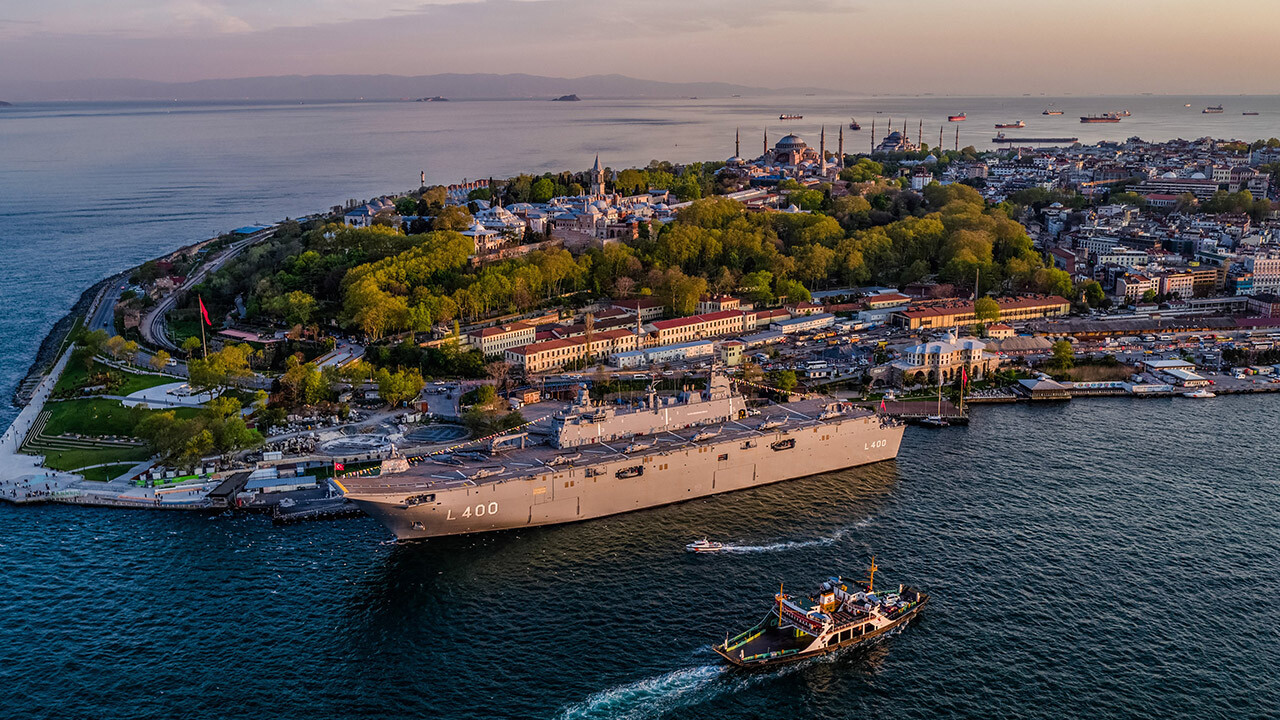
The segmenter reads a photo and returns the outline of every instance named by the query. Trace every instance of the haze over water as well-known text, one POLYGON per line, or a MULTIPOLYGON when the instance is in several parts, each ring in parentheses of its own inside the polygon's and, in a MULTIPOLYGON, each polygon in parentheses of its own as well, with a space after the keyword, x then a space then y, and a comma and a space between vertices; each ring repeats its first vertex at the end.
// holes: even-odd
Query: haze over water
MULTIPOLYGON (((1183 400, 1110 400, 978 409, 972 426, 932 434, 909 429, 899 461, 578 525, 411 545, 383 544, 388 534, 369 519, 274 528, 264 518, 0 505, 1 595, 7 615, 0 628, 0 680, 11 690, 0 714, 16 717, 433 717, 694 718, 772 717, 1265 718, 1280 706, 1280 574, 1280 497, 1272 448, 1276 396, 1183 400), (778 581, 805 590, 829 572, 859 573, 871 552, 878 554, 884 583, 913 582, 935 596, 920 622, 882 646, 776 672, 742 675, 721 669, 707 646, 761 618, 778 581), (687 557, 681 546, 702 534, 751 549, 719 557, 687 557)), ((8 397, 50 325, 97 279, 211 234, 417 185, 420 169, 431 183, 588 167, 596 152, 612 167, 729 157, 735 127, 742 127, 744 156, 758 155, 764 125, 773 140, 793 130, 815 144, 820 122, 834 130, 854 114, 865 129, 845 136, 850 153, 869 145, 871 120, 927 117, 924 139, 932 145, 946 113, 967 112, 960 143, 983 147, 995 121, 1026 120, 1020 135, 1064 134, 1099 139, 1280 135, 1280 98, 828 98, 767 100, 388 103, 305 105, 52 104, 0 109, 0 348, 0 394, 8 397), (1126 109, 1134 114, 1118 125, 1080 126, 1078 115, 1126 109), (1226 113, 1202 117, 1200 107, 1220 102, 1226 113), (779 112, 802 112, 803 121, 780 124, 779 112), (1067 115, 1039 116, 1050 101, 1067 115)))

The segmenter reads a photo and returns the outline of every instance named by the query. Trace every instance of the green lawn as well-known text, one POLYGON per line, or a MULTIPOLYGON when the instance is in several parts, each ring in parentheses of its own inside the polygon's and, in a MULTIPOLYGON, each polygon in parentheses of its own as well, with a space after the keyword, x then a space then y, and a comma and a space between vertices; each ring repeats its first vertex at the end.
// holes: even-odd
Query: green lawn
MULTIPOLYGON (((50 417, 43 435, 61 435, 71 433, 94 436, 116 435, 131 436, 135 424, 148 413, 160 411, 125 408, 119 401, 97 398, 81 399, 49 402, 45 408, 50 411, 50 417)), ((174 411, 179 419, 190 419, 202 412, 195 408, 179 408, 174 411)))
MULTIPOLYGON (((105 463, 119 463, 127 467, 147 459, 152 454, 144 447, 135 447, 131 448, 110 448, 51 450, 45 451, 45 465, 56 470, 73 470, 90 465, 105 463)), ((123 470, 112 476, 119 475, 123 470)))
POLYGON ((109 389, 111 394, 124 396, 150 387, 182 381, 179 379, 156 375, 132 373, 110 367, 95 361, 91 370, 87 371, 83 365, 78 363, 69 363, 55 386, 55 393, 74 391, 85 385, 88 374, 93 373, 113 372, 124 377, 123 385, 109 389))
POLYGON ((84 470, 80 474, 87 480, 98 482, 107 482, 123 474, 133 467, 136 463, 120 463, 112 465, 84 470))

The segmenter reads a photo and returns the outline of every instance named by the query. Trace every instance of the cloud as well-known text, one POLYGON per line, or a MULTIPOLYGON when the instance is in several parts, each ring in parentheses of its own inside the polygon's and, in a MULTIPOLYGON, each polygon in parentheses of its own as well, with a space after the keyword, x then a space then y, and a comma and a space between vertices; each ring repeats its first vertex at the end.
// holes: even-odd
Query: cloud
POLYGON ((250 32, 254 29, 248 22, 230 12, 222 3, 215 0, 174 0, 168 7, 174 22, 183 29, 189 31, 211 30, 222 33, 235 33, 250 32))

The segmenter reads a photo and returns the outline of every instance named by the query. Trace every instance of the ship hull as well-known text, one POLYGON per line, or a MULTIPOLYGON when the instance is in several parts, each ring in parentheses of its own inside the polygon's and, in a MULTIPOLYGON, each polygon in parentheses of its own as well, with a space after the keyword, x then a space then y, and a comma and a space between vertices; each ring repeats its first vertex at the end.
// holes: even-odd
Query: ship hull
POLYGON ((794 653, 782 654, 772 657, 758 658, 746 661, 725 650, 723 646, 717 645, 712 647, 713 651, 734 666, 747 669, 757 669, 795 662, 810 658, 850 649, 856 647, 874 644, 904 628, 919 615, 928 602, 927 596, 916 606, 895 621, 864 635, 839 643, 794 653))
POLYGON ((882 421, 877 415, 811 427, 762 433, 751 439, 738 438, 698 444, 661 453, 620 457, 599 463, 555 468, 534 476, 419 493, 416 505, 406 502, 413 493, 348 492, 346 496, 388 528, 398 539, 415 539, 486 532, 576 522, 660 506, 893 459, 899 451, 904 425, 882 421), (773 445, 787 446, 786 440, 795 440, 787 449, 773 450, 773 445))

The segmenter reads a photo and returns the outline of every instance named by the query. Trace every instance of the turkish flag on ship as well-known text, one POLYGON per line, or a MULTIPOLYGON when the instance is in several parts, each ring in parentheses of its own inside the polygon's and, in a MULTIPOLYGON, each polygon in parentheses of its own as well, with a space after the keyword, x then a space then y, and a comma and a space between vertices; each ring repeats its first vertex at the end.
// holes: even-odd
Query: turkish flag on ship
POLYGON ((340 472, 344 470, 346 466, 342 463, 334 462, 334 468, 335 472, 340 472))
POLYGON ((199 307, 203 321, 206 325, 211 327, 212 325, 207 309, 203 303, 202 298, 198 296, 199 307))

